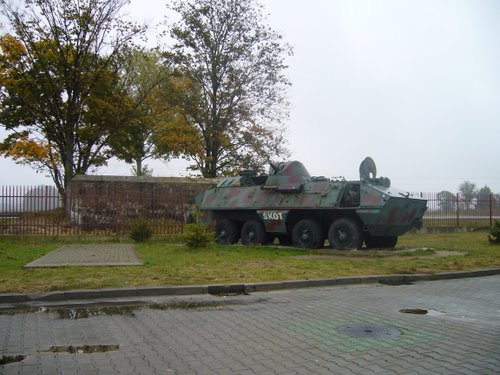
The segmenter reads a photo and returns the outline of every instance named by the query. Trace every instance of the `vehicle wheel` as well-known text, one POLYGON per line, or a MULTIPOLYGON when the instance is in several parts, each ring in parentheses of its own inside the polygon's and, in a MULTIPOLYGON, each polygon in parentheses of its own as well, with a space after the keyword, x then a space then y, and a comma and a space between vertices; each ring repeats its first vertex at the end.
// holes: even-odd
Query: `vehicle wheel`
POLYGON ((365 243, 368 248, 394 248, 398 240, 398 236, 375 236, 367 235, 365 239, 365 243))
POLYGON ((237 242, 239 238, 239 230, 238 226, 236 222, 228 219, 222 219, 216 223, 215 229, 216 237, 216 242, 223 244, 233 244, 237 242))
POLYGON ((292 241, 294 246, 302 248, 321 248, 324 244, 324 235, 322 230, 320 226, 316 221, 309 219, 303 219, 297 223, 294 227, 292 231, 292 241))
POLYGON ((342 250, 351 249, 356 249, 361 247, 363 242, 363 233, 361 228, 356 221, 349 218, 339 218, 331 224, 328 234, 328 239, 331 247, 342 250))
POLYGON ((249 220, 243 224, 241 231, 241 240, 244 245, 258 245, 256 244, 264 245, 270 243, 270 237, 266 231, 264 225, 260 221, 254 220, 249 220))

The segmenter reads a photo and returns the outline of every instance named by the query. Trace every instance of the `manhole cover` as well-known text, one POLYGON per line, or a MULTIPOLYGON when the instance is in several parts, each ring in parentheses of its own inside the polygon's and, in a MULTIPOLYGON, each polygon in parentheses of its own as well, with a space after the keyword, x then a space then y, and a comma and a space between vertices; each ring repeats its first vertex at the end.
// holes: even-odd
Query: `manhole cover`
POLYGON ((402 333, 394 328, 390 328, 382 325, 364 324, 352 324, 350 325, 345 325, 337 327, 337 332, 344 335, 357 338, 384 338, 398 336, 402 333))

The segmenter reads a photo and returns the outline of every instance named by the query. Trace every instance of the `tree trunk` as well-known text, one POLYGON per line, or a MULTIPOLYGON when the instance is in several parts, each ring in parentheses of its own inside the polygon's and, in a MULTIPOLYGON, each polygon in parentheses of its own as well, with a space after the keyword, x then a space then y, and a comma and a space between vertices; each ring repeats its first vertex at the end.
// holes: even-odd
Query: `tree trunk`
POLYGON ((135 160, 136 164, 136 176, 143 176, 143 173, 142 160, 143 159, 139 158, 135 160))

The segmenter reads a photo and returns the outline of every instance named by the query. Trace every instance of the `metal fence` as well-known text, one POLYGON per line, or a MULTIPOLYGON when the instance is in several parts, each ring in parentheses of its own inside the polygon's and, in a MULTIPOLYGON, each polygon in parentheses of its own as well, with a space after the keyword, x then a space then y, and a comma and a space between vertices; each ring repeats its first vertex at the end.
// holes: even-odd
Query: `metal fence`
POLYGON ((427 210, 424 216, 423 223, 424 227, 440 227, 461 228, 465 227, 476 228, 483 228, 492 227, 494 220, 500 220, 500 195, 491 194, 483 195, 466 195, 459 193, 439 192, 441 193, 413 193, 414 196, 423 198, 427 200, 427 210))
POLYGON ((156 235, 173 235, 182 233, 184 224, 189 220, 189 210, 184 192, 171 189, 143 189, 133 193, 119 194, 113 186, 109 186, 93 191, 85 191, 85 189, 76 189, 68 193, 66 208, 56 188, 48 186, 2 186, 0 190, 0 234, 25 235, 66 236, 91 235, 116 235, 128 232, 136 219, 147 220, 156 235))
MULTIPOLYGON (((62 200, 55 188, 51 186, 2 186, 0 190, 0 234, 59 236, 84 235, 114 235, 127 233, 135 218, 144 218, 150 222, 156 235, 173 235, 182 233, 184 225, 189 219, 190 206, 189 199, 180 190, 147 190, 124 194, 117 200, 118 193, 112 189, 105 189, 82 200, 81 194, 69 194, 68 203, 64 210, 62 200)), ((480 197, 466 197, 461 194, 442 193, 413 193, 413 196, 427 199, 428 208, 424 216, 423 225, 428 228, 435 227, 460 228, 464 227, 489 228, 496 219, 500 219, 500 196, 491 194, 480 197)))

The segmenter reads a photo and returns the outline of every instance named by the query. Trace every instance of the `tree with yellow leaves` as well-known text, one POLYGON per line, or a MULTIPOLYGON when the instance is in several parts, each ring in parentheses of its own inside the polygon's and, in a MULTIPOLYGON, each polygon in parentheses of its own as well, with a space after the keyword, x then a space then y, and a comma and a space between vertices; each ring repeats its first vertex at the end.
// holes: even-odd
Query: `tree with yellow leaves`
POLYGON ((110 138, 120 126, 123 118, 122 113, 127 96, 120 90, 117 58, 121 50, 132 43, 135 37, 142 34, 143 29, 121 19, 118 13, 128 0, 20 0, 16 6, 11 6, 8 0, 0 0, 0 10, 10 25, 11 34, 5 33, 0 37, 0 124, 9 131, 9 135, 0 145, 0 154, 14 158, 17 162, 28 164, 39 171, 50 174, 61 195, 65 198, 67 185, 76 174, 84 174, 91 168, 104 165, 111 155, 108 145, 110 138))
POLYGON ((188 78, 176 76, 164 63, 159 53, 154 51, 146 51, 142 49, 126 49, 120 59, 120 83, 123 87, 122 91, 127 97, 125 106, 122 110, 122 125, 110 140, 110 146, 114 155, 128 163, 133 163, 133 174, 138 176, 149 175, 153 171, 143 164, 146 160, 154 158, 168 159, 196 152, 192 147, 198 143, 199 137, 196 128, 187 122, 180 106, 175 103, 179 96, 187 95, 193 84, 188 78))

